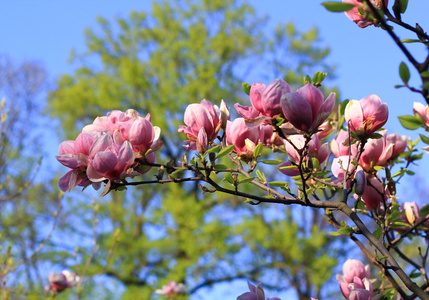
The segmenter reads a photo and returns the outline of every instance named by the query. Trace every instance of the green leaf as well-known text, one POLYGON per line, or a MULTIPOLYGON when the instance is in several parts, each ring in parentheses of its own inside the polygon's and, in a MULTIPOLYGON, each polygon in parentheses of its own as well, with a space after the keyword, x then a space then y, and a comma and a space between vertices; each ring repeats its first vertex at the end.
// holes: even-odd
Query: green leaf
POLYGON ((272 165, 278 165, 284 162, 281 160, 261 160, 260 162, 265 164, 272 165))
POLYGON ((175 178, 175 175, 179 173, 180 172, 187 170, 186 168, 182 168, 178 169, 168 175, 171 176, 175 178))
POLYGON ((277 117, 276 120, 276 126, 278 126, 278 127, 282 125, 283 124, 285 120, 283 118, 279 117, 277 117))
POLYGON ((279 187, 283 187, 288 184, 287 182, 279 181, 271 181, 273 182, 268 182, 268 184, 274 186, 279 187))
POLYGON ((402 14, 405 13, 406 9, 407 9, 408 1, 409 0, 400 0, 401 9, 400 11, 402 14))
POLYGON ((378 226, 373 233, 373 234, 376 239, 380 239, 382 233, 382 229, 381 226, 378 226))
POLYGON ((249 178, 245 178, 241 180, 239 180, 238 184, 247 183, 249 183, 255 179, 254 177, 247 177, 249 178))
POLYGON ((207 154, 215 152, 219 152, 221 150, 221 146, 218 145, 214 147, 207 150, 206 153, 207 154))
POLYGON ((426 144, 429 144, 429 137, 427 137, 421 134, 419 134, 420 136, 421 141, 426 144))
POLYGON ((266 178, 264 174, 259 170, 256 170, 256 174, 259 180, 263 183, 267 182, 266 181, 266 178))
POLYGON ((429 205, 424 205, 424 206, 420 208, 419 213, 419 217, 426 217, 429 213, 429 205))
POLYGON ((214 166, 214 170, 223 171, 229 168, 227 167, 229 166, 227 166, 223 164, 217 164, 214 166))
POLYGON ((242 85, 243 90, 247 95, 251 95, 250 94, 251 85, 248 84, 243 82, 242 85))
POLYGON ((404 62, 401 62, 399 68, 399 73, 401 78, 405 85, 407 85, 410 78, 410 74, 409 70, 407 66, 404 62))
POLYGON ((223 149, 216 155, 215 159, 217 159, 225 156, 232 152, 234 149, 235 145, 232 145, 228 146, 223 149))
POLYGON ((402 42, 400 43, 413 43, 420 42, 420 40, 416 39, 404 39, 400 41, 402 42))
POLYGON ((354 230, 350 227, 346 225, 347 226, 345 226, 341 228, 336 232, 331 232, 329 233, 333 236, 346 235, 354 232, 354 230))
POLYGON ((231 184, 234 184, 234 180, 231 174, 230 173, 226 173, 226 174, 223 180, 221 181, 226 182, 227 182, 231 184))
POLYGON ((427 82, 424 82, 422 86, 424 88, 422 89, 429 90, 429 81, 425 81, 427 82))
POLYGON ((260 142, 255 148, 254 152, 254 156, 255 158, 259 157, 262 153, 263 149, 263 144, 260 142))
POLYGON ((412 279, 418 278, 423 275, 419 272, 416 272, 411 274, 408 276, 412 279))
POLYGON ((331 171, 326 170, 324 171, 315 172, 313 175, 313 176, 320 177, 322 177, 330 173, 331 173, 331 171))
POLYGON ((419 117, 409 115, 405 115, 403 116, 399 116, 398 118, 402 126, 407 129, 412 130, 418 129, 424 125, 422 121, 419 117))
POLYGON ((304 84, 311 84, 312 82, 312 81, 309 75, 306 75, 304 78, 304 84))
POLYGON ((327 74, 327 73, 320 72, 316 72, 315 75, 314 75, 312 80, 314 85, 320 85, 321 82, 326 78, 327 74))
POLYGON ((343 116, 345 112, 345 109, 347 105, 349 102, 349 100, 346 100, 342 102, 340 106, 340 115, 343 116))
POLYGON ((399 171, 392 176, 392 178, 396 177, 401 176, 406 172, 406 169, 403 169, 399 171))
POLYGON ((383 137, 383 135, 378 133, 374 133, 370 135, 369 138, 374 139, 379 139, 383 137))
POLYGON ((331 1, 327 1, 329 2, 325 2, 321 3, 328 11, 333 12, 342 12, 347 11, 355 7, 355 5, 347 3, 337 2, 331 1))
POLYGON ((424 71, 420 73, 420 76, 425 78, 429 78, 429 71, 424 71))

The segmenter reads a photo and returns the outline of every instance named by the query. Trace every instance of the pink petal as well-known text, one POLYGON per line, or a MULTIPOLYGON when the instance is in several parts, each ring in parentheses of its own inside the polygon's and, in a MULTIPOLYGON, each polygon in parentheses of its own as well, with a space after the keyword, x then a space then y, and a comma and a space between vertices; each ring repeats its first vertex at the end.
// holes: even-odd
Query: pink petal
POLYGON ((260 115, 260 112, 255 109, 256 108, 245 106, 243 106, 238 103, 237 102, 234 106, 239 115, 244 118, 247 119, 255 118, 260 115))
POLYGON ((75 141, 71 140, 66 140, 68 141, 63 141, 59 146, 59 147, 58 151, 59 155, 71 154, 76 155, 77 153, 75 146, 75 141))
POLYGON ((319 110, 323 103, 324 97, 321 91, 312 84, 306 84, 306 85, 297 90, 297 93, 304 97, 306 101, 310 104, 312 112, 312 119, 316 121, 317 115, 318 117, 319 110))
POLYGON ((310 105, 303 96, 297 93, 288 93, 283 95, 281 104, 282 104, 283 113, 291 124, 298 129, 306 132, 311 126, 313 121, 312 116, 312 109, 310 105))
POLYGON ((351 131, 355 131, 362 125, 363 119, 363 113, 361 105, 358 100, 350 100, 345 109, 345 120, 348 125, 349 126, 351 131))
POLYGON ((335 104, 335 93, 331 93, 326 100, 320 107, 318 113, 317 111, 316 116, 311 127, 311 131, 317 130, 322 123, 327 119, 332 112, 334 108, 335 104))

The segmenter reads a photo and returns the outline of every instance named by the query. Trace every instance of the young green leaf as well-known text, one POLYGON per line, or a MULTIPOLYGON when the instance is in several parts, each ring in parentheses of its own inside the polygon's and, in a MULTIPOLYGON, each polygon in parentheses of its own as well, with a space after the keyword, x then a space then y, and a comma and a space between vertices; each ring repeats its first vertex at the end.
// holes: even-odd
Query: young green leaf
POLYGON ((355 5, 347 3, 338 2, 330 1, 326 1, 328 2, 323 2, 321 3, 328 11, 333 12, 342 12, 347 11, 355 7, 355 5))
POLYGON ((407 85, 410 78, 410 74, 409 70, 407 66, 404 62, 401 62, 399 68, 399 73, 401 78, 405 85, 407 85))
POLYGON ((249 183, 255 179, 254 177, 247 177, 249 178, 245 178, 241 180, 239 180, 238 184, 249 183))
POLYGON ((262 153, 263 149, 263 144, 260 142, 255 148, 254 152, 254 156, 255 158, 259 157, 262 153))
POLYGON ((217 154, 215 158, 217 159, 225 156, 232 152, 235 146, 236 145, 232 145, 228 146, 223 149, 217 154))
POLYGON ((242 85, 243 90, 247 95, 251 95, 250 94, 251 85, 248 84, 243 82, 242 85))
POLYGON ((424 205, 424 206, 420 208, 419 213, 419 217, 426 217, 429 213, 429 205, 424 205))
POLYGON ((403 116, 399 116, 398 118, 400 122, 403 127, 410 130, 414 130, 419 128, 423 126, 423 122, 422 121, 419 117, 409 115, 405 115, 403 116))
POLYGON ((284 162, 281 160, 261 160, 260 162, 265 164, 272 165, 278 165, 284 162))
POLYGON ((206 153, 207 154, 215 152, 219 152, 221 150, 221 146, 218 145, 214 147, 207 150, 206 153))

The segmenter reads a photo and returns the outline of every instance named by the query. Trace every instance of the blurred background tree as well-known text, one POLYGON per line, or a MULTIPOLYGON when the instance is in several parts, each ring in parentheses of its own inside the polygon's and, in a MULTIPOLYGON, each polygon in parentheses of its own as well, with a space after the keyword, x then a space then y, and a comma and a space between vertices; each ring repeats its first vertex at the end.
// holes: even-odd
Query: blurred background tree
MULTIPOLYGON (((253 206, 244 204, 244 200, 216 194, 203 194, 196 184, 143 186, 123 192, 113 192, 102 199, 90 191, 69 193, 62 201, 63 206, 54 235, 38 259, 42 263, 30 265, 33 271, 16 270, 17 278, 27 272, 27 282, 36 283, 47 266, 70 268, 85 279, 77 289, 60 294, 59 298, 67 298, 74 293, 85 299, 153 299, 154 290, 172 280, 185 283, 190 294, 204 295, 202 291, 218 283, 247 278, 280 291, 291 289, 299 299, 308 299, 312 296, 326 299, 332 296, 321 290, 331 277, 342 251, 325 232, 326 223, 310 210, 273 207, 266 205, 253 206)), ((241 91, 241 83, 263 77, 266 84, 281 76, 295 89, 302 85, 304 76, 321 70, 333 76, 334 68, 325 62, 330 50, 319 39, 317 28, 302 33, 292 24, 279 24, 271 35, 266 34, 268 18, 261 18, 246 2, 231 0, 172 0, 153 3, 151 12, 131 12, 128 18, 117 18, 114 22, 99 18, 99 27, 85 31, 87 50, 81 54, 72 52, 71 60, 77 67, 74 73, 60 76, 50 91, 47 110, 52 118, 60 119, 64 137, 74 139, 82 126, 111 110, 134 108, 143 115, 150 112, 153 124, 161 127, 165 145, 157 160, 178 162, 184 154, 183 137, 177 134, 178 125, 182 123, 184 110, 188 104, 198 102, 205 98, 218 105, 222 98, 231 106, 235 102, 249 103, 248 97, 241 91)), ((53 211, 51 202, 40 201, 44 196, 25 195, 22 202, 11 205, 41 217, 53 211), (31 202, 41 207, 32 210, 31 202)), ((37 236, 48 231, 44 226, 35 228, 30 217, 21 230, 37 236)), ((22 240, 22 250, 31 241, 31 237, 17 232, 16 237, 7 237, 16 245, 22 240)), ((266 168, 266 177, 271 178, 282 176, 276 170, 266 168)), ((22 154, 10 160, 22 165, 22 154)), ((52 224, 55 218, 51 214, 45 218, 47 224, 52 224)), ((5 215, 17 222, 12 212, 4 210, 5 215)), ((31 122, 19 121, 30 127, 31 122)), ((155 175, 149 172, 145 178, 155 175)), ((3 169, 2 176, 9 173, 3 169)), ((20 178, 13 173, 11 177, 20 178)))
POLYGON ((26 61, 19 64, 13 61, 7 56, 0 56, 0 92, 4 98, 0 109, 2 114, 0 129, 0 253, 2 297, 17 299, 40 295, 41 289, 45 280, 42 270, 45 265, 47 252, 40 255, 41 244, 45 244, 47 238, 54 227, 55 219, 54 214, 59 208, 59 194, 53 176, 48 169, 41 170, 47 121, 41 116, 43 111, 43 96, 47 88, 47 74, 42 64, 32 61, 26 61))

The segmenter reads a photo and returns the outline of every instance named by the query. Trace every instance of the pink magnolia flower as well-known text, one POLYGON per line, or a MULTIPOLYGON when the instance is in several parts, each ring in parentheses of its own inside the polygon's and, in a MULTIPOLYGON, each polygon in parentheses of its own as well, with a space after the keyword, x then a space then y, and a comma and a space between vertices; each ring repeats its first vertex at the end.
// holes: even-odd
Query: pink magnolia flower
POLYGON ((93 182, 100 182, 106 180, 119 181, 124 178, 131 175, 129 168, 133 165, 135 159, 133 150, 130 142, 126 141, 121 145, 115 143, 110 135, 104 134, 97 138, 91 147, 89 155, 90 162, 86 172, 89 180, 93 182))
POLYGON ((364 265, 361 261, 353 259, 348 259, 343 265, 343 279, 348 283, 352 283, 355 276, 362 279, 364 278, 368 278, 368 280, 371 276, 370 265, 364 265))
MULTIPOLYGON (((356 144, 352 144, 352 150, 350 150, 349 141, 349 135, 347 131, 341 130, 340 130, 336 138, 330 142, 330 146, 331 150, 335 157, 344 156, 348 155, 352 153, 357 153, 356 144)), ((350 137, 350 141, 352 140, 350 137)))
POLYGON ((365 266, 362 262, 352 259, 348 259, 343 265, 343 275, 336 274, 336 277, 340 287, 342 293, 346 299, 371 299, 369 298, 353 298, 357 295, 366 295, 367 293, 356 294, 357 290, 355 293, 351 294, 352 290, 361 289, 368 291, 371 298, 373 292, 371 283, 370 283, 369 279, 371 276, 370 270, 370 266, 368 265, 365 266))
POLYGON ((377 130, 381 128, 387 121, 388 117, 388 108, 386 103, 382 103, 380 99, 377 95, 371 95, 366 97, 365 97, 358 101, 356 100, 350 100, 345 109, 345 119, 351 131, 355 132, 359 138, 365 138, 369 136, 377 130))
POLYGON ((152 152, 158 150, 162 145, 160 138, 160 128, 152 125, 150 113, 144 119, 133 109, 129 109, 125 112, 115 110, 102 117, 97 117, 92 124, 88 125, 83 128, 82 132, 88 133, 95 136, 100 133, 108 134, 112 136, 115 143, 121 145, 126 141, 130 142, 134 151, 138 153, 138 157, 145 155, 150 148, 152 152))
MULTIPOLYGON (((59 155, 56 157, 59 162, 70 169, 59 181, 59 187, 64 192, 72 189, 76 186, 85 186, 90 183, 85 172, 89 162, 88 157, 90 149, 95 139, 92 135, 85 133, 80 133, 75 141, 70 140, 62 142, 59 147, 59 155)), ((99 185, 95 185, 94 188, 98 189, 99 185)))
POLYGON ((60 273, 53 273, 49 274, 48 278, 49 284, 48 286, 45 286, 45 291, 50 292, 58 293, 68 288, 75 286, 80 280, 79 276, 66 270, 65 270, 60 273))
POLYGON ((424 106, 424 105, 418 102, 414 102, 413 110, 415 115, 421 118, 422 120, 425 123, 426 129, 429 125, 429 107, 428 105, 424 106))
POLYGON ((261 284, 259 284, 256 286, 248 282, 248 285, 250 292, 247 292, 237 297, 237 300, 281 300, 281 299, 276 297, 270 298, 265 299, 265 295, 264 291, 261 286, 261 284))
MULTIPOLYGON (((362 168, 359 166, 356 168, 350 161, 350 156, 341 156, 334 159, 331 165, 331 170, 333 175, 337 178, 334 182, 337 183, 343 182, 348 173, 350 176, 349 178, 353 177, 355 184, 354 186, 356 194, 362 195, 366 189, 367 184, 367 180, 366 175, 362 168)), ((348 178, 345 188, 351 188, 351 180, 348 178)), ((354 160, 352 157, 352 163, 354 160)))
POLYGON ((320 140, 326 137, 332 132, 333 128, 333 126, 330 120, 325 120, 319 127, 319 132, 318 130, 317 134, 320 140))
POLYGON ((188 105, 185 111, 184 117, 184 121, 187 126, 180 125, 178 132, 182 132, 186 134, 189 140, 185 141, 186 144, 185 147, 188 150, 196 150, 196 141, 201 128, 204 128, 209 143, 213 141, 216 137, 222 125, 222 116, 220 119, 215 107, 209 100, 203 99, 200 104, 195 103, 188 105))
POLYGON ((244 159, 249 159, 253 158, 253 147, 263 140, 264 133, 260 126, 251 128, 246 126, 245 119, 241 118, 237 118, 232 122, 228 121, 226 129, 226 138, 229 145, 235 145, 234 152, 240 157, 244 159))
POLYGON ((284 80, 280 79, 276 79, 267 86, 261 83, 252 84, 250 91, 250 100, 253 109, 239 105, 234 106, 241 116, 248 119, 257 117, 256 113, 259 115, 265 116, 271 118, 277 115, 282 115, 282 109, 280 104, 281 98, 284 94, 291 92, 291 88, 284 80))
POLYGON ((296 128, 301 131, 309 133, 315 133, 321 125, 332 112, 335 104, 335 93, 331 93, 325 101, 322 92, 312 84, 307 84, 295 93, 287 93, 282 96, 281 100, 281 104, 283 112, 288 121, 296 128))
POLYGON ((392 154, 390 158, 388 159, 393 159, 397 157, 400 153, 404 152, 408 144, 408 137, 404 135, 400 136, 396 133, 397 134, 392 134, 387 136, 387 144, 391 144, 393 145, 392 154))
MULTIPOLYGON (((313 135, 308 145, 308 154, 305 159, 317 158, 320 164, 324 162, 328 158, 329 154, 329 148, 327 143, 322 145, 317 135, 313 135)), ((303 135, 293 135, 288 138, 290 142, 284 141, 285 146, 286 150, 289 155, 291 161, 297 164, 300 160, 300 153, 296 150, 304 148, 306 139, 303 135)), ((299 174, 299 171, 296 167, 291 169, 279 169, 282 173, 288 176, 295 176, 299 174)), ((290 166, 293 164, 291 162, 287 162, 279 166, 279 168, 286 166, 290 166)))
POLYGON ((384 192, 384 200, 383 197, 383 186, 379 179, 375 177, 369 177, 367 182, 368 182, 367 186, 363 194, 362 195, 362 199, 367 209, 372 210, 378 207, 380 203, 381 203, 388 198, 389 194, 387 188, 384 192))
POLYGON ((344 297, 348 300, 371 300, 373 294, 373 290, 372 285, 368 278, 364 278, 362 279, 360 278, 355 276, 352 283, 348 283, 346 288, 343 282, 343 285, 340 284, 340 288, 344 297))
POLYGON ((274 131, 272 125, 269 125, 265 124, 267 125, 262 125, 262 129, 264 134, 263 140, 263 144, 266 146, 270 147, 273 145, 279 146, 283 145, 283 139, 275 132, 274 131))
POLYGON ((359 161, 359 165, 366 171, 370 171, 374 166, 386 166, 388 161, 392 156, 393 152, 394 144, 388 141, 386 136, 386 132, 385 130, 380 133, 384 136, 378 139, 369 139, 365 146, 359 161))
POLYGON ((174 281, 169 281, 171 282, 167 285, 162 286, 162 289, 159 289, 155 290, 155 293, 171 297, 178 295, 182 295, 185 294, 186 291, 185 286, 181 283, 178 284, 174 281))
POLYGON ((338 179, 334 181, 337 182, 342 182, 347 174, 351 174, 352 170, 354 170, 354 165, 351 164, 350 160, 350 156, 346 155, 343 156, 335 157, 331 165, 331 170, 332 174, 338 179))
MULTIPOLYGON (((352 4, 356 5, 355 7, 350 10, 345 12, 346 16, 351 20, 355 22, 359 27, 364 28, 366 27, 374 24, 373 20, 368 19, 367 15, 362 15, 359 11, 358 7, 365 8, 364 3, 362 3, 362 0, 343 0, 343 2, 352 4)), ((382 7, 382 0, 371 0, 371 2, 376 8, 381 9, 382 7)), ((384 3, 386 7, 388 4, 388 0, 384 0, 384 3)), ((366 12, 367 13, 370 11, 366 12)))

